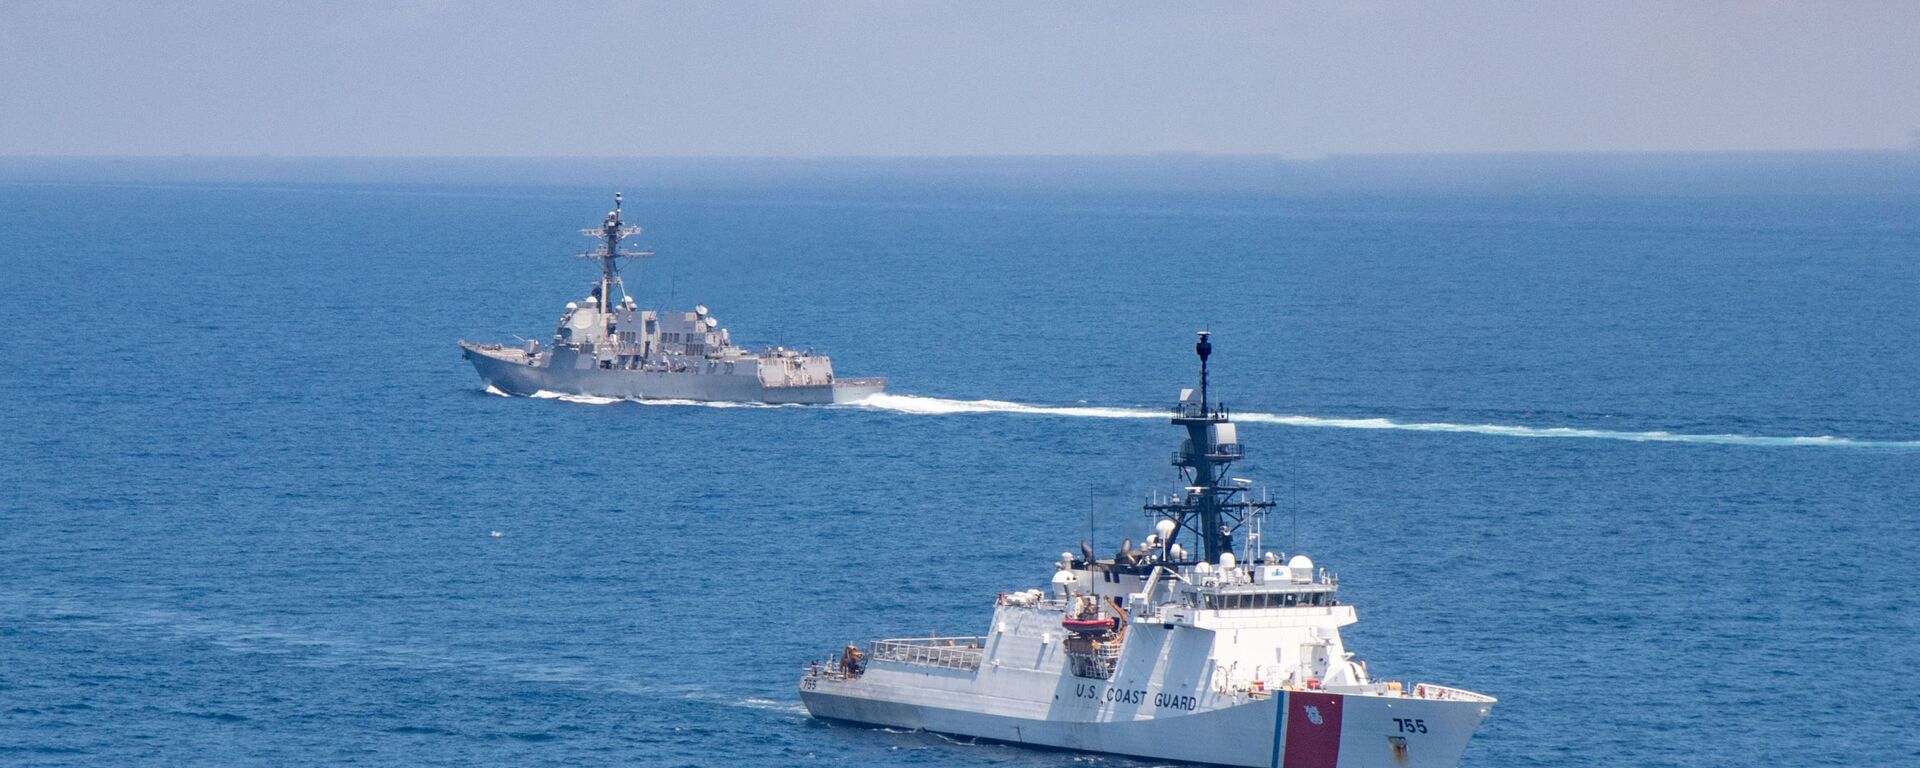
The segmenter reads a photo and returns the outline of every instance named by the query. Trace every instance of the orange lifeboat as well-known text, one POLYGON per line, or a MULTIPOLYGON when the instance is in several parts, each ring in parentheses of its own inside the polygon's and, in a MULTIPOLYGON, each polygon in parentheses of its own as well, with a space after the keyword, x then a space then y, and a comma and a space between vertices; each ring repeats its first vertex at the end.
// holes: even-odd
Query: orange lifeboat
POLYGON ((1082 634, 1101 634, 1112 630, 1116 623, 1112 617, 1101 616, 1093 618, 1067 618, 1063 620, 1062 626, 1069 631, 1082 634))

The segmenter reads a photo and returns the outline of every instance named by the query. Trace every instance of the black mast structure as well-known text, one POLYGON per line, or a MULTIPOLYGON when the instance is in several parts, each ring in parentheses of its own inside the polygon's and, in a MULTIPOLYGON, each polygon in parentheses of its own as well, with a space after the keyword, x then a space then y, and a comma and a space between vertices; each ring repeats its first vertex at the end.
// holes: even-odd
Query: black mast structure
POLYGON ((650 250, 633 251, 620 249, 621 240, 638 236, 642 231, 642 227, 624 224, 622 218, 623 194, 615 193, 616 206, 608 215, 600 227, 584 229, 580 232, 601 242, 594 250, 578 254, 579 258, 598 261, 602 270, 602 277, 599 284, 598 300, 603 311, 608 310, 614 303, 610 292, 614 288, 619 288, 624 299, 628 294, 618 270, 617 260, 624 258, 642 258, 654 255, 650 250))
POLYGON ((1190 562, 1196 553, 1200 561, 1218 563, 1222 555, 1233 550, 1235 533, 1276 505, 1273 501, 1249 499, 1245 484, 1227 481, 1226 474, 1232 463, 1245 457, 1226 407, 1209 401, 1208 363, 1212 350, 1209 331, 1199 331, 1195 351, 1200 360, 1200 385, 1196 402, 1191 394, 1174 407, 1173 424, 1185 427, 1189 436, 1172 458, 1187 486, 1179 497, 1148 502, 1144 510, 1175 523, 1174 533, 1161 543, 1164 553, 1171 554, 1174 541, 1187 532, 1202 544, 1188 558, 1190 562))

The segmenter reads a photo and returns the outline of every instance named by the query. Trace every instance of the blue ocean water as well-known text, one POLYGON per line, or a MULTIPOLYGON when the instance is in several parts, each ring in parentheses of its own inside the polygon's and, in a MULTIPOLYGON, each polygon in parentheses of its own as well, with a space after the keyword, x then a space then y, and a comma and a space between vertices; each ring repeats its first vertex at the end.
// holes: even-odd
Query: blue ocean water
POLYGON ((1158 410, 1193 380, 1192 331, 1215 331, 1215 391, 1241 414, 1251 457, 1234 473, 1274 484, 1303 551, 1336 572, 1362 619, 1346 638, 1378 677, 1458 684, 1502 699, 1463 761, 1468 766, 1920 765, 1920 560, 1920 189, 1723 187, 1275 193, 1192 184, 1159 190, 1087 183, 1036 190, 987 180, 808 181, 804 174, 767 183, 621 187, 657 256, 634 276, 654 304, 708 304, 742 343, 817 347, 848 375, 887 375, 894 397, 851 408, 716 407, 504 398, 486 394, 452 342, 547 336, 562 304, 583 294, 592 267, 569 257, 609 202, 610 184, 348 183, 0 183, 0 764, 120 764, 1137 766, 1136 762, 822 724, 806 718, 793 691, 801 665, 853 639, 983 628, 995 592, 1045 583, 1053 559, 1085 537, 1091 507, 1101 549, 1143 531, 1140 495, 1175 484, 1166 458, 1181 436, 1158 410))

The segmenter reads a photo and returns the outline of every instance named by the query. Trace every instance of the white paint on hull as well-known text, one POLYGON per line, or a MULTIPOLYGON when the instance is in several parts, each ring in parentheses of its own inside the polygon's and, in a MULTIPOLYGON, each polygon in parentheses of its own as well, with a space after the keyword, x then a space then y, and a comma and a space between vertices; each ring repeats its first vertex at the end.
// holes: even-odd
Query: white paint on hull
MULTIPOLYGON (((1176 714, 1134 713, 1116 718, 1111 710, 1092 717, 1046 703, 945 692, 928 696, 934 689, 870 682, 862 678, 845 681, 821 679, 813 689, 800 692, 804 704, 812 716, 867 725, 912 729, 1026 745, 1222 765, 1273 768, 1285 765, 1285 749, 1275 750, 1276 738, 1284 739, 1286 723, 1280 718, 1289 692, 1176 714)), ((1343 714, 1339 727, 1337 762, 1324 768, 1448 768, 1457 765, 1467 743, 1491 708, 1488 702, 1435 700, 1363 695, 1319 694, 1338 696, 1343 714), (1420 722, 1426 732, 1407 732, 1395 719, 1420 722)))

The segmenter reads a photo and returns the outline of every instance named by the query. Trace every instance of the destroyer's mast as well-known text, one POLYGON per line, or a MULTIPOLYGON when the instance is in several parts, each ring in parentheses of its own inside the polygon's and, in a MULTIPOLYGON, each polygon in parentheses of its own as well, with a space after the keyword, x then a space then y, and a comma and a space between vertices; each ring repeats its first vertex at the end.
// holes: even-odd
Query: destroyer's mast
POLYGON ((618 269, 617 260, 623 258, 639 258, 653 256, 652 251, 622 251, 619 246, 623 239, 639 235, 643 228, 623 224, 622 217, 623 194, 615 193, 616 208, 608 213, 601 227, 580 230, 584 234, 601 242, 594 250, 578 254, 579 258, 596 260, 600 262, 602 277, 599 283, 598 298, 601 310, 606 311, 614 305, 610 291, 616 287, 620 288, 623 299, 628 295, 618 269))
POLYGON ((1212 349, 1209 332, 1201 330, 1195 350, 1200 360, 1200 386, 1196 403, 1190 390, 1175 408, 1172 423, 1187 428, 1188 438, 1171 460, 1188 484, 1179 498, 1147 503, 1145 509, 1177 524, 1173 534, 1160 544, 1168 554, 1182 531, 1191 532, 1200 542, 1200 558, 1207 562, 1219 562, 1221 555, 1232 551, 1234 533, 1275 505, 1271 501, 1244 498, 1247 488, 1239 483, 1221 485, 1231 464, 1245 456, 1225 407, 1208 403, 1208 362, 1212 349))

